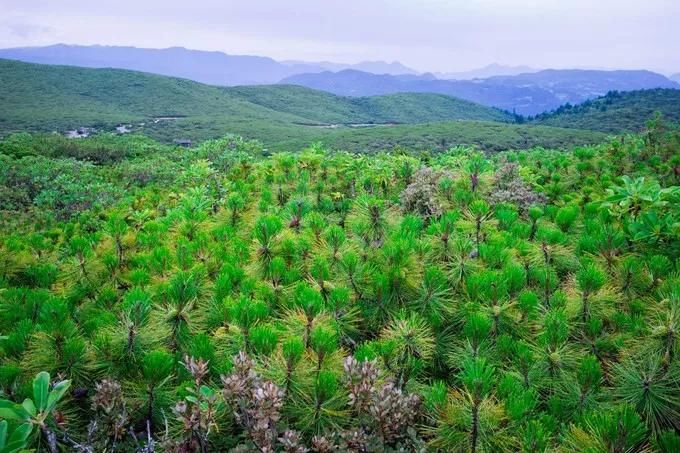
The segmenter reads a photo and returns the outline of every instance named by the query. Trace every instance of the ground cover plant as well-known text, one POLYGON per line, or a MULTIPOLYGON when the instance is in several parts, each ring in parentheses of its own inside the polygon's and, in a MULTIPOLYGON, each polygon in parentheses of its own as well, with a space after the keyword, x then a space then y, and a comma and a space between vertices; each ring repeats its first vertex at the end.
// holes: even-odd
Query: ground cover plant
POLYGON ((75 141, 53 136, 14 134, 0 144, 0 451, 253 451, 668 452, 680 451, 680 160, 677 132, 657 119, 642 134, 617 137, 599 145, 488 154, 463 146, 440 153, 359 155, 328 151, 319 143, 296 153, 267 153, 259 143, 230 136, 187 149, 164 145, 144 137, 103 135, 75 141))

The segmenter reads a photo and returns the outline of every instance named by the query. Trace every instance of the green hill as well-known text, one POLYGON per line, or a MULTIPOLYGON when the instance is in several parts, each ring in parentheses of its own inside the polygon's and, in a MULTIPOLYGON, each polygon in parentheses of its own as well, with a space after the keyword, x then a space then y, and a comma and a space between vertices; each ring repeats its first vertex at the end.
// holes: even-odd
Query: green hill
POLYGON ((363 97, 345 97, 293 85, 272 85, 268 86, 245 86, 225 89, 230 93, 250 102, 278 111, 312 119, 318 122, 341 124, 374 123, 419 123, 452 120, 474 120, 511 122, 515 119, 508 113, 471 102, 449 96, 425 93, 401 93, 381 96, 363 97))
POLYGON ((226 124, 232 122, 239 123, 244 118, 254 121, 263 120, 269 122, 292 123, 305 120, 285 113, 275 111, 246 101, 219 88, 181 79, 124 70, 79 68, 75 67, 31 64, 7 60, 0 60, 0 103, 7 107, 0 115, 0 128, 5 131, 12 130, 59 130, 82 126, 102 126, 119 123, 144 121, 156 117, 218 117, 226 124))
POLYGON ((297 86, 263 86, 224 88, 201 84, 187 80, 125 70, 80 68, 74 67, 30 64, 0 59, 0 101, 9 108, 2 115, 3 129, 17 129, 38 128, 44 130, 100 124, 141 121, 155 117, 219 117, 224 124, 239 123, 244 119, 297 124, 412 123, 461 119, 503 121, 511 121, 511 116, 497 110, 446 96, 410 94, 368 98, 347 98, 297 86))
POLYGON ((680 90, 674 89, 653 89, 624 92, 610 92, 605 96, 573 106, 565 105, 550 113, 539 115, 533 120, 533 123, 558 127, 597 130, 607 132, 638 131, 643 128, 647 120, 653 117, 656 112, 660 112, 669 122, 680 122, 680 90))
POLYGON ((21 131, 61 132, 80 127, 94 127, 101 130, 111 130, 118 124, 131 124, 133 130, 167 143, 180 137, 200 141, 232 133, 259 140, 273 150, 297 150, 315 141, 322 141, 334 146, 357 150, 384 149, 399 145, 439 149, 460 144, 476 144, 485 149, 493 150, 523 147, 527 145, 555 146, 591 143, 603 139, 599 133, 520 126, 505 123, 512 120, 511 116, 497 110, 443 95, 414 93, 360 98, 348 98, 300 87, 289 86, 217 87, 181 79, 118 69, 96 69, 32 64, 0 59, 0 135, 21 131))

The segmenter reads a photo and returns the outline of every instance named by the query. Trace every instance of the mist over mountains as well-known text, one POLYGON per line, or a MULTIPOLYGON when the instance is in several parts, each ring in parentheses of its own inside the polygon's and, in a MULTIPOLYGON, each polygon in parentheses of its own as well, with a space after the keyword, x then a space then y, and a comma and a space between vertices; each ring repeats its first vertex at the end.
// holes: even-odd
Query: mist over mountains
POLYGON ((287 77, 296 74, 353 69, 378 74, 400 75, 405 74, 419 74, 416 70, 407 67, 398 62, 367 61, 355 64, 348 64, 328 62, 278 61, 268 57, 244 55, 230 55, 220 52, 193 50, 180 47, 161 49, 153 49, 117 46, 88 46, 57 44, 53 46, 0 49, 0 58, 13 59, 31 63, 68 65, 95 68, 110 68, 134 70, 176 77, 180 77, 204 83, 224 86, 274 84, 287 77))
POLYGON ((162 49, 150 49, 131 47, 107 46, 82 46, 58 44, 51 46, 8 49, 0 50, 0 58, 13 59, 32 63, 70 65, 83 67, 127 69, 188 79, 214 85, 246 85, 275 83, 283 78, 303 72, 323 71, 325 69, 309 64, 284 64, 267 57, 240 55, 228 55, 221 52, 198 51, 177 47, 162 49))
POLYGON ((353 64, 328 62, 278 61, 268 57, 245 55, 229 55, 222 52, 191 50, 179 47, 159 49, 113 46, 85 46, 58 44, 53 46, 0 49, 0 57, 32 63, 86 67, 127 69, 188 79, 206 84, 222 86, 283 84, 298 85, 345 96, 369 96, 399 93, 428 93, 443 94, 524 115, 533 115, 552 110, 566 103, 575 104, 604 95, 610 91, 626 91, 657 88, 680 88, 677 82, 653 72, 641 70, 615 71, 581 70, 540 70, 526 66, 507 66, 492 64, 477 70, 453 73, 421 73, 398 62, 369 61, 353 64))
POLYGON ((517 75, 527 73, 531 73, 541 71, 539 69, 524 65, 516 66, 509 66, 493 63, 486 66, 468 71, 452 72, 439 72, 435 73, 436 77, 440 79, 455 80, 468 80, 480 78, 485 78, 506 75, 517 75))
POLYGON ((376 61, 366 61, 354 64, 338 63, 325 61, 321 62, 308 62, 293 60, 288 60, 280 62, 290 66, 298 66, 302 65, 318 67, 324 71, 328 71, 335 72, 347 69, 352 69, 377 74, 402 75, 419 75, 418 71, 412 68, 408 67, 397 61, 392 62, 376 61))

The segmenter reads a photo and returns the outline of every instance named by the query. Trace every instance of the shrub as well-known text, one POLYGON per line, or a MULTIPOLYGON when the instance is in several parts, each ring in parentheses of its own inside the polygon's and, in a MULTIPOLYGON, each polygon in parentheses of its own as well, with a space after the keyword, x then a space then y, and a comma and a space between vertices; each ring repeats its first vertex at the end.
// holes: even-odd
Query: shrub
POLYGON ((442 212, 442 207, 437 197, 439 187, 438 182, 445 173, 436 171, 429 167, 423 167, 416 172, 412 178, 412 182, 401 192, 400 197, 401 206, 403 211, 421 215, 427 219, 439 217, 442 212))
POLYGON ((518 164, 514 163, 508 163, 496 173, 494 186, 488 198, 492 204, 510 203, 516 205, 521 212, 526 212, 530 206, 535 205, 544 204, 546 200, 545 196, 532 190, 530 186, 520 177, 519 172, 518 164))

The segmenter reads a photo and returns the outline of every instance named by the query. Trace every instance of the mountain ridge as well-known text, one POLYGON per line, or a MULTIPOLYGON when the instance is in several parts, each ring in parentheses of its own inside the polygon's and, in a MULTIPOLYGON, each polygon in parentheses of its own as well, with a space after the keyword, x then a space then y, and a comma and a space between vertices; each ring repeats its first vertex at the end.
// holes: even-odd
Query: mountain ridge
POLYGON ((495 76, 512 75, 520 75, 518 74, 537 72, 542 70, 525 65, 511 66, 502 65, 497 63, 492 63, 479 68, 475 68, 467 71, 447 72, 436 72, 435 74, 439 79, 450 80, 468 80, 482 78, 487 78, 495 76))
POLYGON ((58 44, 54 46, 5 49, 0 50, 0 58, 4 58, 39 64, 54 64, 92 68, 111 68, 133 70, 174 77, 179 77, 214 85, 231 85, 273 83, 286 76, 298 73, 302 70, 315 71, 316 67, 303 65, 293 66, 283 65, 268 57, 241 55, 230 55, 216 51, 199 51, 176 47, 161 49, 153 49, 128 46, 83 46, 58 44))
POLYGON ((313 65, 328 71, 338 71, 346 69, 354 69, 375 74, 404 75, 417 75, 421 73, 414 69, 404 65, 398 61, 387 62, 379 60, 367 60, 356 63, 338 63, 329 61, 311 62, 299 60, 282 60, 281 63, 288 65, 313 65))
POLYGON ((220 51, 211 51, 197 50, 176 46, 159 49, 128 46, 95 45, 89 46, 62 44, 55 44, 50 46, 0 49, 0 58, 12 59, 31 63, 64 65, 95 68, 112 68, 133 70, 168 76, 185 78, 203 83, 222 86, 273 84, 288 76, 300 73, 319 72, 333 68, 350 68, 383 70, 393 75, 404 74, 418 74, 418 72, 397 62, 366 61, 355 64, 322 63, 295 61, 283 62, 264 56, 228 54, 220 51))
POLYGON ((523 115, 533 115, 552 110, 566 103, 579 103, 603 95, 612 90, 627 91, 656 88, 680 88, 678 84, 659 74, 648 71, 545 70, 513 76, 498 76, 487 79, 465 80, 409 80, 387 75, 378 75, 352 70, 345 70, 338 72, 328 72, 300 74, 283 79, 280 83, 287 84, 295 84, 340 95, 355 96, 382 95, 399 92, 435 93, 448 95, 508 111, 513 111, 523 115))

